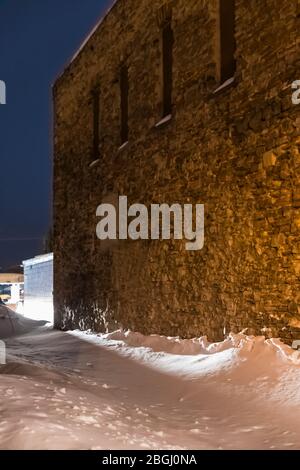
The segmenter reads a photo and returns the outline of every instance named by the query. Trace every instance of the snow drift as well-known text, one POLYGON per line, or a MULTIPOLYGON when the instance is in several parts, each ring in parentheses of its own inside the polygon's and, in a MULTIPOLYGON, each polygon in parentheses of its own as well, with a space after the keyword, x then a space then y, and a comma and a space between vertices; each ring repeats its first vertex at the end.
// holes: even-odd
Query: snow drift
POLYGON ((104 335, 99 335, 77 331, 68 333, 56 332, 48 328, 38 328, 28 332, 29 324, 23 325, 27 333, 16 337, 12 336, 6 340, 8 359, 6 366, 0 366, 1 419, 0 426, 0 449, 255 449, 300 449, 300 443, 300 360, 299 353, 278 341, 232 333, 221 343, 209 343, 205 337, 188 340, 120 331, 104 335))
POLYGON ((300 405, 300 352, 293 349, 278 339, 266 339, 262 336, 256 337, 243 334, 230 334, 223 342, 209 343, 206 337, 195 338, 190 340, 156 335, 145 336, 139 333, 119 331, 112 333, 96 336, 88 332, 84 333, 77 331, 70 334, 115 351, 121 355, 139 362, 143 362, 147 366, 171 375, 179 376, 188 380, 202 379, 202 383, 213 380, 225 382, 224 386, 229 390, 234 385, 250 387, 242 393, 248 393, 251 388, 255 387, 256 392, 261 394, 261 398, 298 406, 300 405))
POLYGON ((38 327, 46 324, 46 321, 36 321, 28 319, 12 310, 4 305, 0 305, 0 339, 3 339, 27 333, 38 327))

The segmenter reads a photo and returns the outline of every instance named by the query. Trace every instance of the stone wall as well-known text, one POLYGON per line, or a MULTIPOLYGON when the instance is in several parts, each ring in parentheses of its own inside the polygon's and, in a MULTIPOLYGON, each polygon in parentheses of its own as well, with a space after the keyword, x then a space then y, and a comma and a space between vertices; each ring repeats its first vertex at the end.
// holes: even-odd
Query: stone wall
POLYGON ((54 86, 55 129, 54 184, 55 290, 55 326, 63 328, 77 327, 105 331, 121 326, 142 332, 192 337, 206 334, 212 340, 221 340, 227 332, 245 329, 250 333, 280 336, 287 341, 300 337, 300 212, 299 106, 292 105, 290 83, 299 78, 299 2, 295 0, 236 0, 236 56, 237 68, 234 85, 214 94, 219 85, 218 54, 218 0, 173 0, 172 5, 172 24, 174 32, 174 75, 172 120, 163 126, 154 126, 161 119, 161 55, 160 32, 157 20, 158 12, 164 2, 160 0, 119 0, 54 86), (96 238, 96 208, 102 201, 118 195, 128 195, 129 203, 205 203, 205 247, 200 251, 186 252, 183 241, 126 241, 110 242, 104 246, 96 238), (129 69, 129 144, 120 150, 120 110, 119 69, 124 61, 129 69), (90 166, 93 145, 93 114, 92 91, 100 85, 100 161, 90 166))

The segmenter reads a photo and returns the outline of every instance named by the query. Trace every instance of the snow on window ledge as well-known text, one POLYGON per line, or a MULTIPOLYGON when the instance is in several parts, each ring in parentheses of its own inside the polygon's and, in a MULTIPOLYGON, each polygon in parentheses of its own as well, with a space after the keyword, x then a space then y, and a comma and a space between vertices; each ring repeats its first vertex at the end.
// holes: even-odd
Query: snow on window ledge
POLYGON ((89 164, 90 169, 91 168, 94 167, 100 160, 101 159, 97 159, 93 161, 89 164))
POLYGON ((164 117, 157 123, 155 125, 156 128, 159 127, 168 122, 172 119, 172 114, 169 114, 164 117))
POLYGON ((212 92, 215 94, 219 92, 233 84, 235 81, 235 76, 234 76, 232 77, 231 77, 225 81, 217 88, 212 92))
POLYGON ((119 148, 118 151, 122 151, 126 146, 127 148, 127 146, 129 143, 129 141, 124 142, 119 148))

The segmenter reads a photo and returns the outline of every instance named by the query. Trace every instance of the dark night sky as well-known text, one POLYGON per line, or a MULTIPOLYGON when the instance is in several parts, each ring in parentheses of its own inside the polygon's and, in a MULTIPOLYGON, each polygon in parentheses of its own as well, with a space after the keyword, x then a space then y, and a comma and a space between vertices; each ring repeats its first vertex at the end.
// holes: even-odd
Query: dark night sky
POLYGON ((0 151, 1 171, 0 194, 1 209, 0 218, 0 270, 40 253, 42 244, 42 239, 51 223, 52 136, 51 85, 90 30, 111 4, 112 0, 0 0, 0 80, 6 81, 7 93, 7 105, 0 105, 0 151))

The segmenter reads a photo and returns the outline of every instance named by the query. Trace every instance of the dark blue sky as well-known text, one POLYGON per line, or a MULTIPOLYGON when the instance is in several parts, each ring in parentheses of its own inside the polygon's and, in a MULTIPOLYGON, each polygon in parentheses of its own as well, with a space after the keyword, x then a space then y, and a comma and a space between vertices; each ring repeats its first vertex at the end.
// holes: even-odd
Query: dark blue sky
POLYGON ((52 131, 51 85, 90 30, 111 4, 113 0, 0 0, 0 80, 6 81, 7 93, 7 105, 0 105, 0 152, 1 170, 0 193, 1 210, 0 217, 0 269, 20 262, 39 253, 44 235, 51 223, 52 131))

